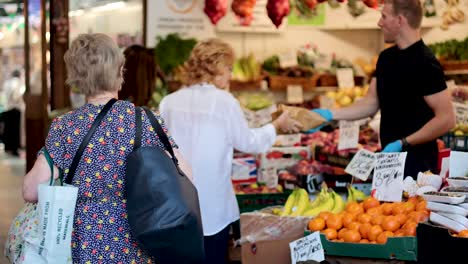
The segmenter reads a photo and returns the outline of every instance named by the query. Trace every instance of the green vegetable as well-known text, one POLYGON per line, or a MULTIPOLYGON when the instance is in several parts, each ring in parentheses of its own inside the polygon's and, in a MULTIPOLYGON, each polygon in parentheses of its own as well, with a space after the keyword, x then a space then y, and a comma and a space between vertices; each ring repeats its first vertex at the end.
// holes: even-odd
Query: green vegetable
POLYGON ((166 36, 166 38, 158 37, 157 40, 158 42, 155 48, 155 56, 156 62, 160 67, 163 72, 167 75, 171 75, 174 69, 179 66, 183 64, 189 57, 192 50, 197 42, 194 38, 186 39, 182 39, 177 33, 173 33, 166 36))
POLYGON ((454 39, 443 42, 440 42, 428 45, 438 58, 443 58, 447 60, 468 60, 468 37, 463 40, 459 41, 454 39))
POLYGON ((275 75, 278 74, 280 67, 279 57, 275 55, 266 59, 263 63, 262 68, 266 71, 270 73, 275 75))

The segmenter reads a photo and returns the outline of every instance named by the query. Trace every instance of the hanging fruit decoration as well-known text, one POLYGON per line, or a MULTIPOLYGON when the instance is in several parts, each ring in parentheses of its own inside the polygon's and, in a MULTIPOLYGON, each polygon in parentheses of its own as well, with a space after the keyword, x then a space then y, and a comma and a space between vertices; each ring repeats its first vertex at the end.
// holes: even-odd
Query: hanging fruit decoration
POLYGON ((232 5, 231 3, 231 8, 238 18, 241 25, 245 26, 249 26, 251 23, 253 19, 253 10, 256 4, 256 0, 233 0, 232 5))
POLYGON ((272 21, 274 25, 278 28, 282 23, 283 18, 289 14, 290 10, 290 5, 289 0, 268 0, 267 5, 267 12, 269 17, 272 21))
POLYGON ((216 25, 219 20, 226 15, 228 5, 228 1, 226 0, 205 0, 205 4, 204 11, 207 16, 208 16, 210 20, 213 25, 216 25))
POLYGON ((379 5, 379 0, 362 0, 363 3, 370 8, 377 9, 379 5))
POLYGON ((458 7, 459 3, 459 0, 447 0, 447 8, 445 12, 443 13, 442 18, 442 22, 441 29, 446 30, 448 29, 449 25, 456 23, 463 23, 465 20, 465 15, 463 11, 458 7))

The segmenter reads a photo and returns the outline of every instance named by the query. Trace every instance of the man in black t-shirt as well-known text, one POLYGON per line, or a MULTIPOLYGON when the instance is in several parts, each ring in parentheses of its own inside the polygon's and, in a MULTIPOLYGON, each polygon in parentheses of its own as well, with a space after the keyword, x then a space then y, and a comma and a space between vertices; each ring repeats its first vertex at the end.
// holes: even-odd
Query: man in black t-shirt
POLYGON ((447 90, 442 69, 439 63, 431 51, 423 42, 420 35, 420 27, 423 13, 420 0, 386 0, 378 24, 382 31, 386 43, 394 43, 395 45, 381 52, 377 63, 376 77, 372 79, 368 93, 363 99, 348 107, 334 110, 322 109, 313 110, 328 120, 354 120, 372 116, 380 109, 381 115, 380 135, 383 152, 408 152, 405 168, 405 176, 416 177, 418 172, 427 170, 436 171, 438 151, 436 139, 451 129, 455 124, 455 118, 449 94, 447 90))

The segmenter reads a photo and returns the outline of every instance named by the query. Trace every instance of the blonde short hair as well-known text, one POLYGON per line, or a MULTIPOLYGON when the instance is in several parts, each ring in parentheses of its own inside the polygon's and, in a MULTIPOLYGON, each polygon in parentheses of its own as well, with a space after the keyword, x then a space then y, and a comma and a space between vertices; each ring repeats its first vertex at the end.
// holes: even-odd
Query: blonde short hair
POLYGON ((185 74, 185 79, 184 81, 186 85, 191 85, 203 82, 213 83, 217 75, 222 74, 225 67, 233 66, 234 58, 234 51, 230 45, 218 39, 208 39, 197 44, 192 51, 190 56, 184 66, 185 74))
POLYGON ((122 70, 124 62, 124 56, 114 41, 108 35, 97 33, 95 34, 80 34, 71 44, 71 46, 64 56, 65 61, 68 74, 68 77, 66 81, 68 85, 79 88, 81 92, 88 96, 99 94, 106 91, 115 91, 119 90, 123 81, 122 70))

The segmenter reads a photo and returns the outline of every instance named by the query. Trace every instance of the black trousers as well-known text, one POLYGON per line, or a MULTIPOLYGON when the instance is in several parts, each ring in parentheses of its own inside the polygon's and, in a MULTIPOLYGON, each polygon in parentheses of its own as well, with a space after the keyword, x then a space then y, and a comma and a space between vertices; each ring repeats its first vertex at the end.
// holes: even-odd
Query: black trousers
POLYGON ((5 146, 5 151, 17 152, 20 146, 20 122, 21 114, 18 109, 11 109, 0 114, 0 121, 3 127, 3 135, 1 136, 1 140, 5 146))
POLYGON ((210 236, 204 236, 205 258, 205 264, 223 264, 227 263, 227 251, 228 247, 230 224, 222 230, 214 235, 210 236))

